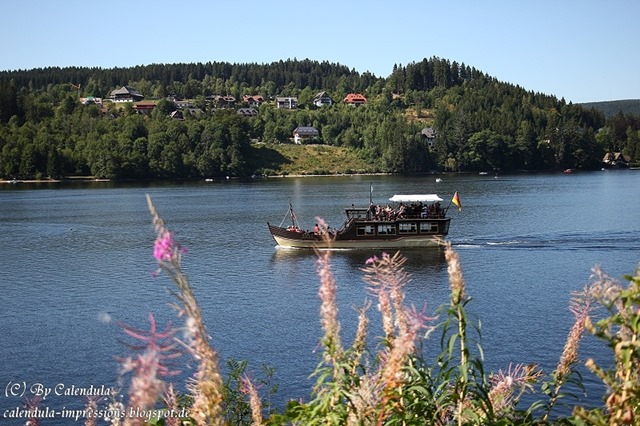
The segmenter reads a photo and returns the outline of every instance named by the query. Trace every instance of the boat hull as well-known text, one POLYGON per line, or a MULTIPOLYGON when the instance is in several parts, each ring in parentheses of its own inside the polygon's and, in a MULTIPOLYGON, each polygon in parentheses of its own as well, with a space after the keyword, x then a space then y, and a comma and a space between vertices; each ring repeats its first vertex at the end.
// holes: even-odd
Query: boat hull
POLYGON ((286 248, 313 249, 392 249, 411 248, 438 247, 444 244, 446 234, 442 233, 438 234, 410 235, 381 236, 351 237, 338 233, 334 235, 328 235, 324 236, 298 230, 290 230, 268 224, 271 234, 278 246, 286 248))

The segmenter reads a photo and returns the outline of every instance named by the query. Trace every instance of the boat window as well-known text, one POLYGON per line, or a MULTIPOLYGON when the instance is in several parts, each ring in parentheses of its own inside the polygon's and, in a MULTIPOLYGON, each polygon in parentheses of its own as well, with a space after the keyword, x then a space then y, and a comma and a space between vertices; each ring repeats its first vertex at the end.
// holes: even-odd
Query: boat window
POLYGON ((359 225, 357 228, 357 235, 361 236, 364 235, 374 235, 375 233, 375 227, 372 225, 359 225))
POLYGON ((423 233, 434 233, 438 231, 438 226, 437 222, 421 222, 420 225, 420 232, 423 233))
POLYGON ((408 222, 404 223, 399 223, 398 226, 398 232, 401 234, 412 233, 416 233, 417 231, 417 226, 415 222, 408 222))
POLYGON ((390 224, 379 224, 378 227, 378 234, 381 235, 395 235, 395 226, 390 224))

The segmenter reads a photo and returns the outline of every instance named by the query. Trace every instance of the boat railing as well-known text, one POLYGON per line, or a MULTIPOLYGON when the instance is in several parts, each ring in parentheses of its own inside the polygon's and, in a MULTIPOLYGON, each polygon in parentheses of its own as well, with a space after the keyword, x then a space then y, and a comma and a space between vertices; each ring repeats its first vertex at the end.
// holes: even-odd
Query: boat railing
POLYGON ((346 214, 348 219, 369 219, 369 209, 363 208, 349 208, 347 209, 346 210, 346 214))
POLYGON ((363 220, 374 221, 393 221, 403 219, 442 219, 446 218, 446 210, 436 205, 431 205, 423 207, 421 210, 407 209, 403 211, 396 209, 383 210, 378 212, 374 209, 370 208, 349 208, 345 209, 347 218, 346 223, 356 220, 363 221, 363 220))

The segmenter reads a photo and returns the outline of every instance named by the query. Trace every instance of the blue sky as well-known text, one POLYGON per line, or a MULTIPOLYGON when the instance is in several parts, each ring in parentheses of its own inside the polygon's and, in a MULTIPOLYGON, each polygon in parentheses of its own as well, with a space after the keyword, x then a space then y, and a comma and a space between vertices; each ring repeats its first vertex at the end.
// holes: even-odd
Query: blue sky
POLYGON ((160 63, 223 61, 233 63, 263 63, 296 58, 340 63, 361 72, 368 71, 386 78, 396 64, 405 64, 436 56, 472 66, 502 81, 520 85, 527 90, 549 94, 577 103, 582 102, 640 98, 640 0, 564 0, 458 1, 406 0, 385 1, 335 0, 312 1, 298 0, 192 1, 102 0, 8 0, 0 8, 0 70, 28 69, 51 66, 123 67, 160 63))

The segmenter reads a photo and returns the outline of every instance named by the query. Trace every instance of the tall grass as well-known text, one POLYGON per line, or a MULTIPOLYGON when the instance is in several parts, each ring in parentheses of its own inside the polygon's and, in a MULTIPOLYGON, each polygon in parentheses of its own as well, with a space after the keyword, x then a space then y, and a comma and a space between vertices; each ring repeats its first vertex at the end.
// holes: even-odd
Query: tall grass
POLYGON ((156 235, 154 252, 159 272, 166 274, 174 284, 177 314, 183 321, 182 327, 169 326, 160 332, 150 315, 150 331, 145 332, 125 326, 125 332, 141 342, 139 356, 122 360, 123 370, 132 372, 127 401, 118 402, 127 414, 152 409, 165 410, 166 418, 147 419, 140 414, 107 420, 112 424, 221 425, 486 425, 542 425, 546 424, 611 425, 639 424, 640 413, 640 273, 625 277, 629 284, 625 286, 596 269, 589 284, 572 296, 569 308, 576 318, 563 348, 558 348, 559 361, 554 371, 545 373, 537 365, 511 364, 493 373, 486 372, 478 327, 467 315, 467 305, 473 301, 467 293, 459 257, 450 244, 444 247, 450 282, 450 301, 431 314, 406 305, 403 288, 411 278, 404 270, 405 258, 399 253, 373 256, 361 267, 372 301, 357 309, 358 325, 354 340, 348 344, 343 340, 338 315, 337 284, 331 269, 331 251, 317 252, 321 325, 323 330, 322 351, 314 376, 316 380, 306 400, 292 401, 280 412, 274 411, 265 400, 264 389, 245 373, 246 362, 235 363, 234 379, 225 382, 220 371, 218 354, 214 349, 191 285, 181 268, 182 256, 186 251, 177 243, 148 198, 156 235), (582 408, 575 399, 572 414, 557 413, 558 402, 571 405, 572 394, 564 391, 568 384, 581 386, 582 378, 576 371, 580 341, 585 331, 605 341, 612 350, 612 367, 601 367, 589 359, 585 365, 608 386, 601 408, 593 409, 582 408), (197 366, 184 394, 178 395, 170 382, 176 361, 183 353, 197 366), (382 344, 373 349, 367 347, 369 316, 373 303, 377 307, 383 329, 382 344), (532 394, 534 402, 522 407, 523 394, 532 394))

